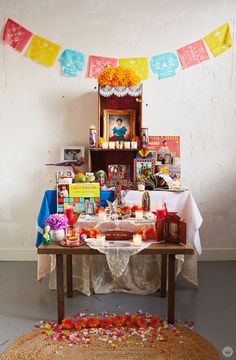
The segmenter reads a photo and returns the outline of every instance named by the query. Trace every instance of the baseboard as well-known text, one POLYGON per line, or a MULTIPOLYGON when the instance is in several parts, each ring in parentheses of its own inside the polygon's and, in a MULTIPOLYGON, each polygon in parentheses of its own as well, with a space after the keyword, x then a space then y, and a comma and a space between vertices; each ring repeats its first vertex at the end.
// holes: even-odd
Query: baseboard
POLYGON ((200 255, 198 259, 200 261, 231 261, 236 260, 236 248, 203 248, 201 257, 200 255))
POLYGON ((25 248, 17 249, 5 249, 7 248, 1 249, 0 247, 0 261, 37 261, 37 250, 36 248, 30 249, 23 249, 25 248))
MULTIPOLYGON (((203 249, 202 255, 197 259, 200 261, 229 261, 236 260, 236 248, 205 248, 207 249, 203 249)), ((30 249, 1 249, 0 247, 0 261, 37 261, 37 252, 36 248, 30 249)))

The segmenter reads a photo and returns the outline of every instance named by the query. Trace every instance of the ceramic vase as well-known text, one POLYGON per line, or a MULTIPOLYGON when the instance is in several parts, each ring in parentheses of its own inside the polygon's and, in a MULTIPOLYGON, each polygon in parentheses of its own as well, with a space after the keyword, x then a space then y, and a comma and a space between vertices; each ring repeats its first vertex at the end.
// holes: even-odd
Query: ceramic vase
POLYGON ((64 235, 65 235, 64 229, 60 229, 56 230, 51 230, 51 234, 53 242, 54 241, 62 241, 64 239, 64 235))

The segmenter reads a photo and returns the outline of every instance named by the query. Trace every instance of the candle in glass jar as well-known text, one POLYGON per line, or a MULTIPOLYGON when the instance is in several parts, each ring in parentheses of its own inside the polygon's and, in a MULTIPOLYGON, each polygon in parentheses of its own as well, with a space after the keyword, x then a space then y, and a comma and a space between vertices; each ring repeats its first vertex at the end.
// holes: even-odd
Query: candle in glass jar
POLYGON ((140 234, 133 234, 133 245, 136 246, 140 246, 142 243, 142 235, 140 234))
POLYGON ((103 142, 102 145, 102 149, 108 149, 108 142, 103 142))
POLYGON ((106 220, 106 211, 102 210, 101 210, 99 211, 98 212, 98 219, 101 220, 106 220))
POLYGON ((145 189, 145 184, 143 183, 138 183, 137 188, 138 186, 138 191, 144 191, 145 189))
POLYGON ((125 141, 124 144, 124 148, 126 149, 130 149, 130 142, 129 141, 125 141))
POLYGON ((115 149, 115 142, 113 141, 109 141, 109 149, 115 149))
POLYGON ((131 148, 133 149, 137 149, 137 141, 132 141, 131 144, 131 148))
POLYGON ((135 218, 138 219, 143 219, 143 210, 136 210, 135 213, 135 218))
POLYGON ((96 238, 96 245, 99 246, 103 246, 105 245, 105 241, 106 239, 105 235, 101 234, 98 234, 96 238))

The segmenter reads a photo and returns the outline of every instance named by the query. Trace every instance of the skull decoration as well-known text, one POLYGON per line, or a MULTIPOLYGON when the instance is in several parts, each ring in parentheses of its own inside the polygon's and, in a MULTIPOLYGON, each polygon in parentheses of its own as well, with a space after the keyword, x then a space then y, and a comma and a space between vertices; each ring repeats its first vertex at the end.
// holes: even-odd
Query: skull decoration
POLYGON ((175 71, 178 67, 179 66, 179 62, 177 57, 175 53, 169 52, 170 53, 165 53, 151 57, 151 67, 153 72, 158 74, 159 79, 162 79, 176 75, 176 71, 175 71))
POLYGON ((74 50, 66 49, 62 54, 60 58, 60 63, 62 67, 64 76, 65 75, 74 76, 78 76, 79 71, 82 71, 85 67, 85 58, 84 54, 74 50))

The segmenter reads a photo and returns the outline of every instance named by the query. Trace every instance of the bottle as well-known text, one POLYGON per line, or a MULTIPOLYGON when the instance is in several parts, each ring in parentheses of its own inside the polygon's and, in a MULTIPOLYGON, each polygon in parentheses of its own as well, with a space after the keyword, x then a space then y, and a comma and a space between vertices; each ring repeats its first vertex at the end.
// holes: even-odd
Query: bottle
POLYGON ((98 145, 98 140, 96 127, 93 125, 91 125, 89 131, 89 148, 92 149, 97 149, 98 145))
POLYGON ((148 129, 147 127, 145 128, 141 128, 141 147, 142 149, 146 149, 148 145, 149 140, 148 133, 148 129))

